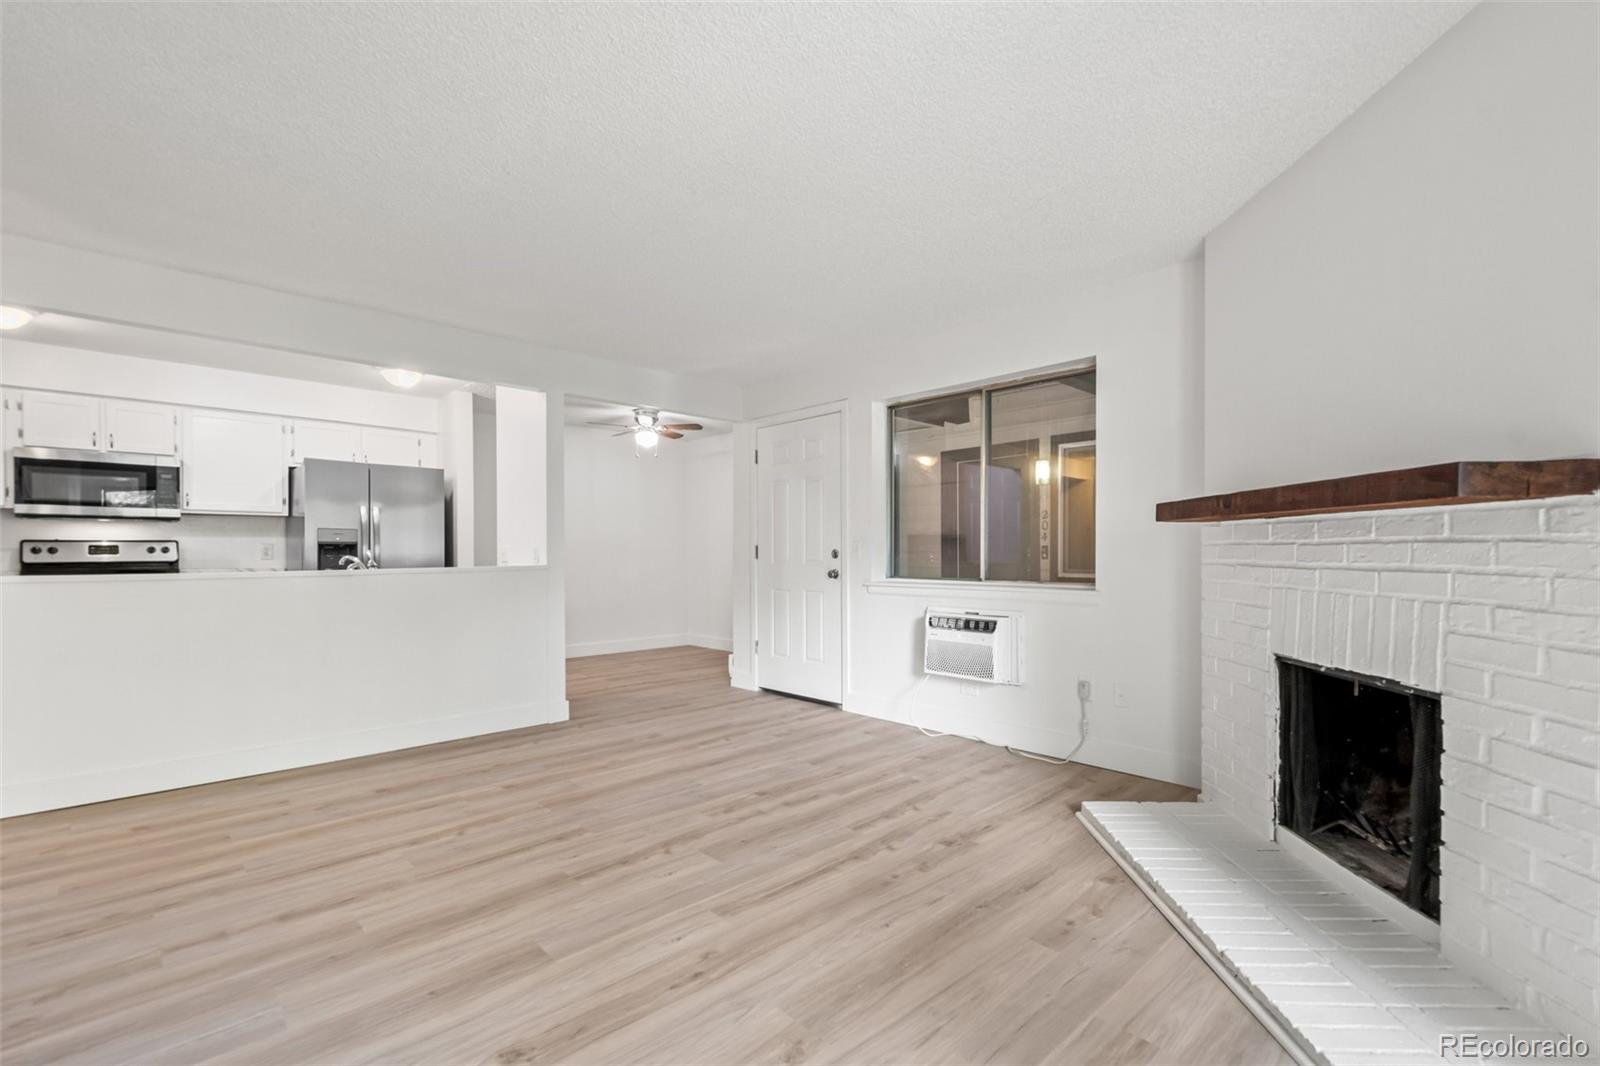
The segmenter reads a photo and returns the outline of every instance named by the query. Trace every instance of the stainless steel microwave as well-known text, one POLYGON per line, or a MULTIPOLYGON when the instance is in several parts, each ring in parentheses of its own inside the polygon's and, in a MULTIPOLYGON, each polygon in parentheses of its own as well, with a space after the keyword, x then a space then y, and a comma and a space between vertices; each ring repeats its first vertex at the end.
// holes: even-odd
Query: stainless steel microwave
POLYGON ((14 513, 19 516, 179 519, 180 462, 175 457, 137 453, 30 447, 16 447, 10 453, 14 468, 14 513))

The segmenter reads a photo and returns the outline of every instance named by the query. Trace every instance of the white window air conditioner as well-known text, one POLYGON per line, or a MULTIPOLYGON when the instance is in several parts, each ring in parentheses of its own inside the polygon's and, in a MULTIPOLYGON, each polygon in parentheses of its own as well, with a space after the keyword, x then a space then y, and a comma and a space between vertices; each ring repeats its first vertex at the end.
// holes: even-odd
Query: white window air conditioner
POLYGON ((928 674, 996 684, 1021 685, 1021 615, 929 608, 925 614, 924 639, 924 672, 928 674))

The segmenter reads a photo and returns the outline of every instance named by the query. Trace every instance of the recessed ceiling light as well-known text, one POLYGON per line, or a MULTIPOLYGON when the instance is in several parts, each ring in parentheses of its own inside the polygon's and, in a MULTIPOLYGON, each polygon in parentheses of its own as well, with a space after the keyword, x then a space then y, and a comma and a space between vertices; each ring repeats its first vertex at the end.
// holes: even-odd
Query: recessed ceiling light
POLYGON ((399 388, 412 388, 422 381, 423 375, 419 372, 411 370, 386 368, 379 371, 386 381, 399 388))
POLYGON ((34 313, 23 308, 8 306, 0 306, 0 330, 13 330, 25 325, 34 318, 34 313))

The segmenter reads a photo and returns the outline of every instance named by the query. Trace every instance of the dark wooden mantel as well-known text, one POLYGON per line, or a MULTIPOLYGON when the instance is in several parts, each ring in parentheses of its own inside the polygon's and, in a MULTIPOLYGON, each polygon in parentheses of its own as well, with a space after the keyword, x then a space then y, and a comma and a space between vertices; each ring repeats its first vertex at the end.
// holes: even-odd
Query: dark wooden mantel
POLYGON ((1483 502, 1521 500, 1588 494, 1600 491, 1600 457, 1534 461, 1468 461, 1448 463, 1157 503, 1156 518, 1160 522, 1217 522, 1357 511, 1426 507, 1483 502))

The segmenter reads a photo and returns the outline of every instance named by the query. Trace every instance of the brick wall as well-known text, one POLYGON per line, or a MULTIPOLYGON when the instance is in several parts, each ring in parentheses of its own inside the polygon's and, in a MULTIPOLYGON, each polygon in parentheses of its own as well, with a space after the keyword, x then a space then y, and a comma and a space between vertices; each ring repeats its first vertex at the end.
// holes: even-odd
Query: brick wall
POLYGON ((1206 528, 1202 552, 1202 796, 1268 837, 1274 832, 1278 704, 1274 654, 1376 675, 1441 693, 1444 727, 1441 940, 1446 953, 1548 1024, 1583 1034, 1600 1030, 1600 704, 1600 502, 1586 497, 1515 505, 1491 504, 1384 513, 1233 523, 1206 528))

